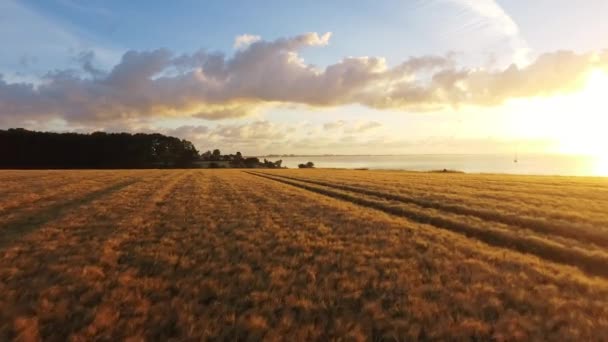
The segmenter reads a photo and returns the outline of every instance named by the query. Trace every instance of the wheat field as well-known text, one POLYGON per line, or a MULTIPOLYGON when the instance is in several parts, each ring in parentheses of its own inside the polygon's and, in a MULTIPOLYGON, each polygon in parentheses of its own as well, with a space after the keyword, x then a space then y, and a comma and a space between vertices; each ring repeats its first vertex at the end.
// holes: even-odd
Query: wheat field
POLYGON ((184 340, 438 340, 608 340, 608 178, 520 176, 349 170, 253 170, 0 171, 0 340, 184 340))

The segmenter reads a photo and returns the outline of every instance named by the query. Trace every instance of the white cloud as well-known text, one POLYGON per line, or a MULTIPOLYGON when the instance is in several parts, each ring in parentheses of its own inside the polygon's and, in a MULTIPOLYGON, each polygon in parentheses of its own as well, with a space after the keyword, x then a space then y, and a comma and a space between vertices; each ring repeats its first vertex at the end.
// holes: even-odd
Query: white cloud
POLYGON ((209 135, 219 137, 222 139, 229 140, 233 142, 259 140, 271 140, 282 139, 286 137, 286 135, 290 129, 284 126, 263 120, 255 121, 251 123, 227 125, 218 125, 209 135))
POLYGON ((526 145, 530 151, 546 151, 554 145, 554 141, 546 139, 531 139, 519 140, 495 137, 453 137, 447 136, 425 137, 405 137, 388 135, 381 132, 371 133, 381 124, 373 121, 336 121, 341 128, 326 130, 323 123, 315 126, 306 125, 310 130, 304 131, 302 125, 273 123, 266 120, 257 120, 243 123, 210 126, 204 125, 186 125, 171 129, 154 129, 150 127, 141 131, 162 133, 189 140, 201 151, 218 148, 225 153, 232 153, 239 151, 247 155, 280 154, 286 153, 307 154, 323 154, 329 152, 336 154, 393 154, 418 153, 512 153, 514 144, 526 145), (366 135, 356 129, 363 129, 366 135))
POLYGON ((382 57, 347 57, 322 69, 306 63, 298 53, 306 46, 327 45, 330 34, 307 33, 297 36, 268 41, 257 41, 228 58, 221 54, 201 51, 191 54, 175 56, 171 51, 164 49, 149 51, 128 51, 108 73, 92 67, 89 57, 80 58, 85 73, 70 69, 48 72, 40 84, 10 82, 0 78, 0 124, 14 126, 28 120, 41 121, 59 119, 72 123, 103 122, 108 123, 159 117, 197 117, 205 119, 224 119, 250 115, 265 107, 282 104, 296 104, 314 107, 329 107, 357 104, 379 109, 434 110, 463 105, 492 106, 498 105, 509 99, 549 95, 569 91, 581 86, 590 69, 595 68, 608 69, 608 52, 580 54, 564 51, 544 54, 526 67, 510 66, 501 70, 470 69, 457 66, 449 56, 428 56, 412 57, 390 68, 382 57))
POLYGON ((483 27, 488 28, 498 35, 506 38, 512 50, 512 58, 514 63, 521 66, 527 65, 530 61, 530 49, 527 43, 523 37, 517 24, 513 19, 496 0, 444 0, 454 3, 467 9, 478 17, 473 19, 466 25, 476 27, 483 27))
POLYGON ((236 37, 233 46, 236 49, 241 49, 246 47, 253 43, 258 41, 261 40, 261 36, 257 35, 244 34, 236 37))

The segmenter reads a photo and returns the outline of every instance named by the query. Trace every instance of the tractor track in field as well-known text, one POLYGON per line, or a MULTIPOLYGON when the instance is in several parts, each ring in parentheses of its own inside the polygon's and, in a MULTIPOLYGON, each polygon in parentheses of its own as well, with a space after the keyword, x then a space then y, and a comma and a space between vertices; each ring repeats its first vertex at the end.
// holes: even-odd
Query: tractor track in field
MULTIPOLYGON (((473 238, 492 246, 511 250, 536 256, 545 260, 576 267, 591 275, 608 277, 608 258, 605 254, 591 253, 571 248, 546 240, 521 235, 517 236, 503 229, 496 229, 490 226, 492 221, 485 227, 475 227, 452 218, 432 215, 419 210, 412 210, 408 208, 387 205, 385 196, 377 194, 365 193, 329 185, 315 184, 324 182, 296 179, 289 177, 272 175, 256 172, 245 171, 245 173, 255 176, 289 185, 337 199, 378 210, 416 222, 429 225, 473 238)), ((449 214, 459 214, 449 211, 445 211, 449 214)), ((433 207, 433 209, 443 210, 441 208, 433 207)), ((419 205, 424 208, 432 208, 419 205)), ((392 200, 399 201, 393 197, 392 200)))
POLYGON ((35 213, 25 215, 14 220, 4 223, 0 228, 0 248, 4 247, 19 237, 36 230, 43 226, 45 223, 59 218, 72 209, 89 203, 120 190, 140 181, 131 179, 126 181, 115 183, 105 187, 85 194, 76 198, 55 204, 35 213))
POLYGON ((458 215, 463 215, 475 217, 485 221, 494 222, 525 229, 543 234, 547 234, 558 235, 562 237, 596 245, 605 249, 608 248, 608 235, 587 224, 576 224, 559 220, 553 220, 549 221, 532 217, 526 217, 479 208, 468 207, 463 205, 451 203, 442 203, 436 200, 431 200, 417 197, 366 189, 359 186, 355 186, 339 183, 334 183, 316 180, 280 175, 271 175, 279 178, 323 186, 340 190, 367 195, 394 201, 413 204, 425 208, 434 209, 458 215))

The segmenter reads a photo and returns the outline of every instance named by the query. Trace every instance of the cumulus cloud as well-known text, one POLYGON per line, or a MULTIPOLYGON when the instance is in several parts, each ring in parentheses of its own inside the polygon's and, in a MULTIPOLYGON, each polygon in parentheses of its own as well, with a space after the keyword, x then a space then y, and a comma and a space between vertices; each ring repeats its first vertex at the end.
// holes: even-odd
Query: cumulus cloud
POLYGON ((207 138, 208 134, 209 134, 210 130, 207 126, 201 125, 196 126, 192 125, 183 125, 185 126, 180 126, 176 128, 172 129, 165 130, 165 133, 171 136, 175 136, 183 138, 187 138, 189 140, 198 140, 207 138))
POLYGON ((373 121, 345 121, 341 128, 326 130, 324 125, 305 125, 316 128, 308 134, 302 130, 303 126, 296 124, 280 124, 262 120, 238 123, 239 124, 186 125, 171 129, 155 129, 149 126, 146 132, 159 132, 191 141, 201 151, 217 148, 226 153, 232 153, 239 151, 247 155, 278 154, 288 153, 303 154, 321 154, 329 152, 336 154, 379 154, 430 153, 512 153, 514 145, 526 145, 530 152, 546 152, 555 147, 556 142, 549 139, 532 139, 518 140, 496 137, 472 137, 468 138, 443 136, 429 137, 413 137, 393 136, 377 132, 362 134, 357 129, 365 131, 377 128, 380 124, 373 121))
POLYGON ((113 122, 163 116, 221 119, 246 116, 268 106, 283 104, 293 104, 322 107, 356 104, 377 108, 427 110, 464 105, 491 106, 500 104, 509 99, 547 95, 568 91, 580 87, 589 71, 594 68, 608 69, 608 52, 579 54, 569 51, 560 51, 543 55, 524 68, 514 64, 502 70, 489 70, 458 67, 449 56, 426 56, 412 57, 392 67, 381 57, 348 57, 322 68, 307 64, 298 53, 303 47, 328 45, 331 34, 308 33, 297 36, 270 41, 258 40, 237 51, 231 57, 203 50, 190 54, 177 55, 166 49, 147 51, 130 51, 124 54, 120 62, 107 72, 95 69, 91 54, 81 54, 82 70, 64 70, 49 72, 39 84, 25 83, 10 83, 0 78, 0 122, 16 124, 27 120, 61 119, 70 123, 113 122))
POLYGON ((222 139, 227 139, 239 141, 244 140, 248 141, 255 140, 273 140, 285 138, 290 129, 286 129, 280 125, 265 120, 261 120, 250 123, 231 125, 218 125, 209 135, 219 137, 222 139))
POLYGON ((261 40, 261 36, 257 35, 244 34, 236 37, 233 46, 236 49, 240 49, 244 48, 257 41, 261 40))
POLYGON ((194 143, 197 148, 203 150, 219 148, 228 152, 242 151, 255 154, 261 151, 267 151, 276 148, 285 148, 293 138, 296 127, 291 125, 273 123, 266 120, 256 120, 256 121, 234 124, 221 124, 210 127, 203 125, 186 125, 171 129, 159 129, 162 133, 186 139, 194 143))

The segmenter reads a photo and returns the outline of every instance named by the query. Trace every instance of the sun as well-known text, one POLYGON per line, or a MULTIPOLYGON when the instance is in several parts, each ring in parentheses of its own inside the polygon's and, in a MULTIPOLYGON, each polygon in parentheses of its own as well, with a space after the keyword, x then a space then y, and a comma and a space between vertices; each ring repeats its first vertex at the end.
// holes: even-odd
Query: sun
POLYGON ((505 112, 509 114, 509 119, 504 129, 518 139, 538 139, 548 142, 544 152, 584 156, 593 161, 592 169, 587 171, 597 175, 608 176, 608 69, 602 68, 593 68, 587 74, 582 87, 566 94, 562 94, 549 97, 539 97, 510 101, 505 108, 505 112))
POLYGON ((580 91, 569 96, 564 108, 561 111, 571 119, 563 121, 562 131, 559 137, 560 151, 564 153, 572 154, 589 155, 604 159, 608 156, 608 74, 603 69, 594 69, 588 75, 585 87, 580 91))
POLYGON ((594 69, 588 75, 584 89, 569 96, 561 112, 566 117, 570 117, 570 120, 562 120, 561 127, 561 133, 557 136, 559 144, 559 150, 563 153, 589 156, 593 158, 591 173, 608 177, 608 73, 601 69, 594 69))

